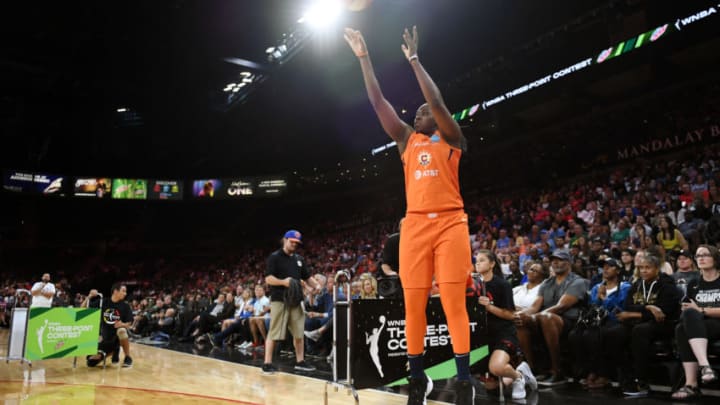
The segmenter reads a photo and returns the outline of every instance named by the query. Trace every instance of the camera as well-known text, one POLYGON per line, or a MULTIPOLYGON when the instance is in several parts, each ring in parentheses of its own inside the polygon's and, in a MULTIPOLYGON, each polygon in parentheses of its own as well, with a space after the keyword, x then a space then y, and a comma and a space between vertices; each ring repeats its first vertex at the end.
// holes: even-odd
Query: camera
POLYGON ((378 279, 378 295, 384 298, 391 299, 400 299, 403 297, 401 284, 399 276, 385 276, 378 279))

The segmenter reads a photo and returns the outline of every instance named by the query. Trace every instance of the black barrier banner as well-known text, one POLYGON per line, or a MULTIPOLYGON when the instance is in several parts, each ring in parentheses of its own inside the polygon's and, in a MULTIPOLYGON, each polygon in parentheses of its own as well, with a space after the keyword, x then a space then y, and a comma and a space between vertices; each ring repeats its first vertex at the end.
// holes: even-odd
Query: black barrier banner
MULTIPOLYGON (((402 300, 386 299, 376 300, 353 300, 351 306, 351 359, 352 385, 357 389, 372 388, 407 384, 407 350, 405 332, 405 321, 404 304, 402 300)), ((427 330, 425 340, 426 349, 424 362, 427 376, 434 380, 448 379, 456 375, 455 360, 445 316, 439 298, 432 297, 429 301, 427 308, 427 330)), ((467 305, 470 322, 471 340, 470 362, 471 366, 487 356, 488 350, 484 308, 478 304, 477 298, 467 297, 467 305)))

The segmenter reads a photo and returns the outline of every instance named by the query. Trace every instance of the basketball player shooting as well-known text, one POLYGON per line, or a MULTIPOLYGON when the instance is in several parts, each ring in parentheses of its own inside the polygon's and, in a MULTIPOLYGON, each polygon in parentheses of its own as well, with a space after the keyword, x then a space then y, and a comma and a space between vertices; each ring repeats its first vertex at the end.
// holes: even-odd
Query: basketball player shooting
POLYGON ((439 286, 442 306, 446 316, 456 362, 458 383, 455 388, 457 404, 473 404, 475 394, 469 371, 470 330, 465 298, 466 282, 472 269, 468 224, 459 187, 458 172, 460 157, 466 150, 466 141, 459 126, 447 109, 438 88, 421 64, 418 54, 418 31, 414 26, 412 32, 405 29, 401 48, 417 79, 426 103, 418 107, 413 128, 401 120, 390 103, 385 98, 376 79, 364 38, 359 31, 347 28, 344 37, 359 60, 368 96, 384 130, 397 144, 404 170, 407 209, 400 238, 400 276, 404 292, 408 357, 410 370, 408 404, 425 404, 427 396, 432 391, 432 382, 424 373, 423 357, 426 326, 426 308, 433 277, 439 286))

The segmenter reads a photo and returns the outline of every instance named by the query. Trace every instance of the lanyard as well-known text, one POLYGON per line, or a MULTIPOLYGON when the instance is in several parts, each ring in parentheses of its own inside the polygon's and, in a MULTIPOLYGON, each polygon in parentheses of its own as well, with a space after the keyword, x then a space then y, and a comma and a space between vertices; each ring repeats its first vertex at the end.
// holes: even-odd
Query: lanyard
POLYGON ((645 286, 645 282, 643 279, 642 283, 643 291, 644 303, 646 304, 650 303, 648 302, 654 286, 657 282, 657 280, 653 281, 650 286, 648 291, 646 292, 645 286))

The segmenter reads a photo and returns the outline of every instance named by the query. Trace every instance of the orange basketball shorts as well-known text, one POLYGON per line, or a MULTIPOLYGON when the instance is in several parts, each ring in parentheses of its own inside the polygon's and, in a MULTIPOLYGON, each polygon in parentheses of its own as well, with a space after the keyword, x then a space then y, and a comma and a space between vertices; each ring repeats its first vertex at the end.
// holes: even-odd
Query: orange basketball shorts
POLYGON ((436 213, 420 214, 407 214, 401 224, 399 261, 400 267, 400 276, 403 288, 431 288, 434 275, 437 284, 448 283, 466 283, 468 276, 472 270, 471 251, 467 214, 460 210, 436 213))

